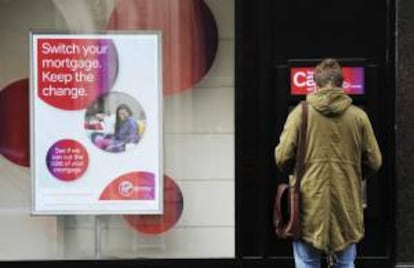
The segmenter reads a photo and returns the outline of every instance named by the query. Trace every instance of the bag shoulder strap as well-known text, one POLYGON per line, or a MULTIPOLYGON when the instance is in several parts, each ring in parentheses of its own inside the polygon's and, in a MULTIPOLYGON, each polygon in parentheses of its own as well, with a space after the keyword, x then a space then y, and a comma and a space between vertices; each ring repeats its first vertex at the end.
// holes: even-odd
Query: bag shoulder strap
POLYGON ((299 137, 297 152, 296 163, 296 173, 295 192, 299 192, 300 188, 300 182, 304 172, 306 148, 307 142, 306 138, 307 134, 308 118, 308 105, 306 101, 302 101, 301 104, 302 110, 302 114, 300 130, 299 137))

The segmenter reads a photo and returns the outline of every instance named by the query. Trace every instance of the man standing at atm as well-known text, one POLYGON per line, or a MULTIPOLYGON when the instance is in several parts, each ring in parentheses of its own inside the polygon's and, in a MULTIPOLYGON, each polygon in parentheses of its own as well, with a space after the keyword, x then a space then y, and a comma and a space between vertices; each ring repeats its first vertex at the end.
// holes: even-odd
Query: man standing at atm
MULTIPOLYGON (((293 249, 296 268, 307 268, 320 267, 321 259, 321 253, 325 252, 330 260, 334 260, 334 267, 347 268, 353 267, 356 256, 356 244, 364 237, 363 207, 361 189, 361 181, 379 170, 382 163, 382 156, 374 132, 367 114, 360 108, 352 104, 352 99, 344 93, 342 69, 337 60, 328 58, 316 66, 314 73, 314 79, 317 91, 307 96, 308 112, 307 142, 305 150, 305 166, 300 188, 301 198, 301 209, 300 214, 302 239, 293 241, 293 249)), ((275 158, 277 166, 283 171, 291 173, 291 163, 295 161, 302 113, 301 105, 298 105, 288 116, 278 144, 275 149, 275 158)))

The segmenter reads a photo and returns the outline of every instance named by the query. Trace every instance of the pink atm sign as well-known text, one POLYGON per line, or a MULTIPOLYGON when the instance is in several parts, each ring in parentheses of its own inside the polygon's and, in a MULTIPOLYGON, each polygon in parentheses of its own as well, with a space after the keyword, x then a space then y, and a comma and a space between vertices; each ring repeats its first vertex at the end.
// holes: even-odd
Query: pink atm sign
MULTIPOLYGON (((303 95, 308 94, 314 92, 315 88, 315 84, 313 78, 314 67, 292 67, 290 70, 290 77, 291 91, 290 89, 292 95, 303 95)), ((360 95, 365 94, 364 67, 356 66, 350 67, 342 67, 344 79, 343 87, 346 93, 352 95, 360 95)))

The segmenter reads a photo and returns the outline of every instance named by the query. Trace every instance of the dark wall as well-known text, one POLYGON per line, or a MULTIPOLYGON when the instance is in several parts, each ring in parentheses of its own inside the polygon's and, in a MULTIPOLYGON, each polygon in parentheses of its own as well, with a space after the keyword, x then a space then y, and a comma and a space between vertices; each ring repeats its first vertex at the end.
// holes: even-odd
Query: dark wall
POLYGON ((274 56, 278 63, 290 58, 323 58, 328 56, 341 58, 352 57, 358 57, 367 58, 372 61, 380 62, 385 60, 387 21, 386 17, 387 7, 387 0, 349 0, 345 1, 335 0, 319 0, 315 1, 297 0, 271 1, 273 25, 275 51, 274 56))
POLYGON ((394 131, 395 115, 395 73, 394 52, 395 48, 394 29, 395 0, 319 0, 315 1, 301 0, 278 1, 270 0, 236 0, 236 7, 236 189, 236 249, 238 257, 254 259, 263 263, 270 259, 277 263, 288 260, 292 263, 292 253, 290 243, 276 239, 271 226, 271 212, 275 183, 283 176, 274 168, 273 151, 288 111, 287 85, 278 82, 286 79, 279 77, 277 68, 288 63, 288 59, 320 59, 325 57, 350 58, 363 58, 369 66, 375 66, 375 83, 369 83, 369 91, 378 94, 372 98, 375 103, 366 105, 373 122, 384 156, 384 165, 377 179, 370 180, 368 200, 367 235, 361 245, 359 252, 361 267, 388 267, 393 261, 394 251, 394 217, 395 153, 395 135, 394 131), (379 264, 368 264, 369 261, 378 261, 379 264))
POLYGON ((414 135, 414 1, 410 0, 397 0, 397 30, 398 34, 397 43, 397 80, 396 103, 396 164, 397 186, 397 262, 414 262, 414 145, 413 141, 414 135))

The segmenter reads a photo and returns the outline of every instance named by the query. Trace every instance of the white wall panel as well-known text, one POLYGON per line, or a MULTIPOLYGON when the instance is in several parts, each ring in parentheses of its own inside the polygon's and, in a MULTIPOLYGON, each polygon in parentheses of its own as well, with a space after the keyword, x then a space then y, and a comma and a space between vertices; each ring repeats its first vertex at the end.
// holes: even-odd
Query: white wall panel
POLYGON ((184 181, 180 183, 183 193, 185 197, 184 202, 184 208, 182 218, 177 225, 181 226, 204 226, 208 227, 221 226, 234 227, 235 200, 234 199, 234 180, 222 181, 209 180, 204 182, 194 181, 184 181))
POLYGON ((66 29, 64 22, 61 15, 54 6, 51 0, 38 0, 34 1, 18 0, 14 0, 0 3, 0 34, 2 37, 2 42, 0 42, 0 89, 15 80, 29 77, 29 32, 39 30, 52 30, 56 31, 66 29))
POLYGON ((75 229, 69 228, 60 231, 63 238, 62 243, 61 254, 61 258, 66 259, 91 259, 96 257, 95 249, 100 246, 95 243, 96 239, 95 234, 95 228, 79 228, 79 227, 75 229))
POLYGON ((207 180, 214 179, 226 179, 234 178, 234 134, 216 134, 194 135, 167 134, 165 137, 165 170, 167 174, 178 180, 193 179, 203 179, 207 180))
POLYGON ((165 117, 164 121, 166 134, 172 133, 176 134, 183 133, 198 133, 202 134, 211 133, 223 134, 234 133, 234 88, 198 88, 191 91, 175 96, 168 97, 164 102, 165 112, 165 117))
POLYGON ((235 23, 234 10, 235 0, 204 0, 209 7, 214 15, 218 28, 219 34, 219 38, 224 39, 234 39, 235 35, 235 23))
POLYGON ((15 210, 10 209, 5 211, 4 209, 0 211, 0 235, 1 239, 0 254, 0 259, 3 260, 36 259, 55 259, 58 255, 58 232, 55 217, 32 217, 27 211, 15 210))
POLYGON ((135 258, 139 257, 152 258, 219 258, 234 257, 235 251, 234 243, 235 237, 234 232, 234 228, 226 227, 209 227, 197 228, 193 227, 183 228, 178 227, 160 237, 144 235, 132 232, 123 232, 122 230, 114 231, 105 236, 105 243, 103 253, 104 258, 135 258))
POLYGON ((195 87, 234 87, 234 66, 235 42, 232 38, 231 40, 219 40, 218 48, 216 57, 210 69, 203 79, 195 87))
POLYGON ((31 198, 31 183, 29 169, 14 164, 2 156, 0 154, 0 192, 1 190, 0 199, 0 215, 2 209, 18 209, 26 212, 30 212, 31 198))

